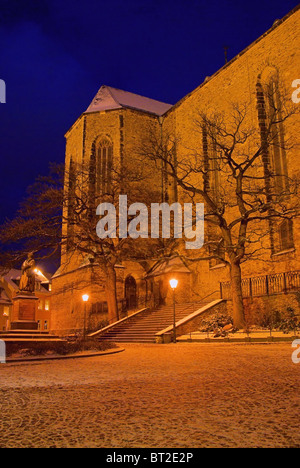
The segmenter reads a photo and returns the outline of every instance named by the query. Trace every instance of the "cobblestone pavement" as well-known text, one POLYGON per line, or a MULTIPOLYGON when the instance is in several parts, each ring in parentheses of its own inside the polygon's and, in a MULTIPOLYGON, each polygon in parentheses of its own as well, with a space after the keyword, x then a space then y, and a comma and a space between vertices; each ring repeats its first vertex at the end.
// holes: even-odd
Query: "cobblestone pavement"
POLYGON ((300 366, 291 362, 292 344, 271 344, 267 345, 178 343, 177 345, 125 345, 126 351, 120 354, 83 359, 25 364, 0 364, 0 447, 46 447, 165 448, 227 447, 300 447, 299 413, 300 405, 300 366))

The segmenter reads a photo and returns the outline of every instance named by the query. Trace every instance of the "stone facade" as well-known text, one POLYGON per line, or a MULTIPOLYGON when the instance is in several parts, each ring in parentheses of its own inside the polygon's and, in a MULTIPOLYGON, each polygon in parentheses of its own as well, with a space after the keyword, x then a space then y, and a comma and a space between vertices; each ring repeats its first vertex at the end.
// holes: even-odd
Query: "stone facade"
MULTIPOLYGON (((206 78, 202 84, 174 106, 169 106, 164 112, 154 103, 151 108, 134 96, 133 101, 139 104, 109 102, 108 107, 97 108, 99 99, 80 117, 66 135, 66 168, 70 167, 71 160, 79 164, 89 163, 94 144, 107 137, 112 144, 114 163, 135 167, 141 163, 137 157, 137 147, 149 132, 166 139, 170 137, 174 144, 175 157, 179 159, 198 149, 204 143, 195 127, 195 120, 201 111, 215 111, 227 113, 233 103, 248 104, 247 118, 249 125, 259 128, 258 89, 274 72, 279 77, 281 85, 292 96, 292 82, 300 77, 298 66, 300 59, 299 43, 300 9, 296 8, 282 20, 276 22, 273 27, 212 76, 206 78)), ((88 325, 91 330, 105 323, 106 309, 98 304, 105 303, 103 273, 85 257, 77 252, 71 255, 63 248, 61 268, 53 278, 53 299, 52 330, 68 333, 83 328, 84 307, 81 298, 83 293, 89 293, 91 300, 89 304, 88 325)), ((117 268, 117 287, 119 304, 124 303, 126 279, 136 288, 136 308, 155 305, 155 297, 163 296, 166 303, 172 300, 168 285, 169 274, 146 281, 146 274, 152 264, 127 262, 117 268)), ((180 302, 198 300, 211 295, 214 300, 220 290, 220 282, 228 280, 228 267, 207 261, 191 264, 189 273, 182 276, 181 283, 180 302)), ((242 267, 243 276, 248 277, 279 272, 298 270, 300 245, 300 219, 295 219, 293 225, 293 247, 273 252, 270 240, 263 240, 266 250, 259 260, 245 262, 242 267)), ((155 186, 162 200, 171 202, 183 199, 173 180, 167 177, 160 167, 152 166, 149 161, 148 176, 144 185, 155 186)), ((300 176, 300 166, 297 145, 299 141, 299 113, 284 126, 284 137, 293 141, 294 145, 286 155, 289 174, 300 176)), ((66 223, 62 229, 69 229, 66 223)), ((105 96, 109 94, 106 87, 105 96)))
MULTIPOLYGON (((84 305, 82 299, 84 293, 88 293, 91 299, 87 305, 88 311, 87 326, 88 330, 94 330, 106 324, 107 310, 103 273, 99 267, 90 263, 88 256, 77 252, 70 252, 64 247, 62 251, 61 267, 53 278, 53 315, 52 329, 57 333, 67 334, 82 331, 84 316, 84 305)), ((136 166, 135 153, 136 141, 141 139, 146 130, 157 125, 156 117, 150 114, 132 109, 115 109, 84 114, 66 135, 66 167, 69 168, 71 159, 80 165, 89 164, 93 150, 93 145, 103 138, 108 138, 112 145, 114 164, 119 165, 126 163, 127 169, 136 166)), ((136 303, 134 308, 144 307, 146 299, 146 286, 144 278, 146 271, 142 265, 129 262, 116 266, 117 278, 117 296, 120 316, 124 310, 125 292, 125 279, 131 276, 136 283, 136 303)), ((149 184, 153 187, 156 183, 151 180, 153 173, 149 168, 149 184)), ((68 229, 68 222, 62 226, 65 233, 68 229)), ((147 182, 143 181, 145 191, 147 182)))
MULTIPOLYGON (((169 128, 175 125, 175 133, 177 137, 177 153, 182 155, 190 153, 190 148, 198 149, 202 142, 199 133, 195 127, 195 120, 201 111, 213 110, 226 113, 232 103, 247 103, 249 110, 247 116, 250 120, 249 125, 258 126, 257 98, 256 88, 259 77, 263 78, 274 70, 278 72, 282 87, 286 89, 291 100, 293 91, 292 82, 299 77, 299 69, 298 65, 300 58, 299 41, 300 11, 298 7, 281 21, 275 23, 273 27, 215 74, 207 79, 195 90, 181 100, 164 116, 164 127, 169 128)), ((300 218, 294 221, 294 247, 287 252, 280 252, 274 255, 268 249, 261 261, 247 262, 243 265, 243 277, 295 270, 299 269, 300 218)), ((194 269, 193 279, 195 290, 211 292, 219 287, 219 281, 228 281, 228 268, 219 265, 211 267, 208 262, 197 265, 194 269)), ((286 138, 293 140, 293 146, 287 153, 289 176, 300 175, 300 165, 298 152, 300 113, 289 121, 284 129, 286 138)))

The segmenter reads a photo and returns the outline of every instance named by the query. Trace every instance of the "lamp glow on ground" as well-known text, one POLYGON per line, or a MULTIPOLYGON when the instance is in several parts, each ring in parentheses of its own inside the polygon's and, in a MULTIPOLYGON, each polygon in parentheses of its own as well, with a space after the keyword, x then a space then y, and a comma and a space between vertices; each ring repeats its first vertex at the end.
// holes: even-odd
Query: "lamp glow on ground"
POLYGON ((178 285, 178 280, 174 278, 170 280, 169 283, 173 291, 173 342, 176 343, 176 316, 175 297, 175 292, 178 285))

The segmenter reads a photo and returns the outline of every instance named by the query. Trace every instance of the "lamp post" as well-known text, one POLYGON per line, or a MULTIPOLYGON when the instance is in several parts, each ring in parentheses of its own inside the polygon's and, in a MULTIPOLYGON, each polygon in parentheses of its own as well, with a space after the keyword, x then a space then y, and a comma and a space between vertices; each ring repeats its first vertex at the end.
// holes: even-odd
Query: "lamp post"
POLYGON ((86 339, 86 315, 87 307, 87 303, 89 299, 89 295, 88 294, 84 294, 82 297, 82 299, 84 303, 84 321, 83 338, 84 343, 86 339))
POLYGON ((178 280, 174 279, 171 279, 169 283, 173 291, 173 342, 176 343, 176 318, 175 301, 175 291, 177 287, 178 283, 178 280))

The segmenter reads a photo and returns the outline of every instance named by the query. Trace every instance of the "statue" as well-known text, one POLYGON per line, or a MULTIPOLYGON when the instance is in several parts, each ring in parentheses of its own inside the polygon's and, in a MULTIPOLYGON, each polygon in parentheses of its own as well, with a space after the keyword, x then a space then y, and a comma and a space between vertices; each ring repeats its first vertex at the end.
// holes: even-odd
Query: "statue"
POLYGON ((35 261, 33 257, 33 253, 29 253, 27 258, 24 262, 21 269, 22 269, 22 275, 20 281, 19 291, 20 293, 25 292, 34 293, 35 289, 35 271, 34 273, 35 265, 35 261))

